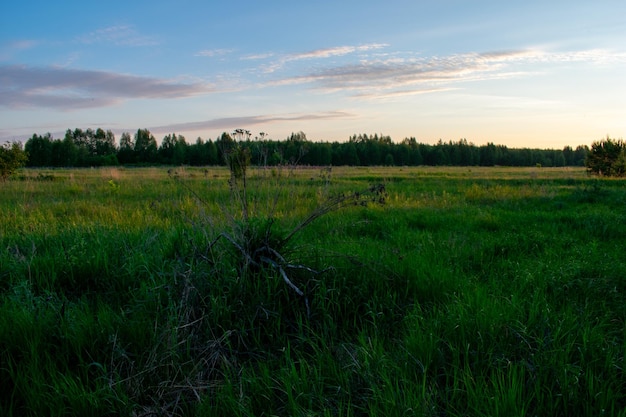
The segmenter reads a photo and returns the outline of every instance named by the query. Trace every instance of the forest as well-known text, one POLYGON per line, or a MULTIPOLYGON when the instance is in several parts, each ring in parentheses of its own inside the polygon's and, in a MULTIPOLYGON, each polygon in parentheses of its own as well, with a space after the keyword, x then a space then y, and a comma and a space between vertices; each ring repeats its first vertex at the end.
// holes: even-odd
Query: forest
POLYGON ((182 165, 197 166, 225 164, 224 153, 236 143, 249 153, 252 165, 269 165, 294 164, 314 166, 496 166, 544 166, 549 167, 572 166, 583 166, 589 148, 585 146, 565 147, 561 150, 549 149, 513 148, 492 143, 478 146, 464 139, 446 142, 440 139, 436 144, 421 143, 414 137, 407 138, 395 143, 390 136, 375 134, 354 134, 345 142, 317 142, 308 140, 304 132, 293 133, 283 141, 270 139, 263 132, 253 138, 249 130, 237 129, 231 134, 225 132, 215 140, 198 138, 191 144, 184 136, 174 133, 164 136, 159 145, 153 134, 148 129, 138 129, 134 135, 124 131, 118 144, 112 130, 75 128, 67 130, 63 139, 55 139, 49 132, 43 135, 35 134, 26 141, 24 148, 28 155, 28 167, 77 167, 131 165, 141 166, 152 165, 182 165))

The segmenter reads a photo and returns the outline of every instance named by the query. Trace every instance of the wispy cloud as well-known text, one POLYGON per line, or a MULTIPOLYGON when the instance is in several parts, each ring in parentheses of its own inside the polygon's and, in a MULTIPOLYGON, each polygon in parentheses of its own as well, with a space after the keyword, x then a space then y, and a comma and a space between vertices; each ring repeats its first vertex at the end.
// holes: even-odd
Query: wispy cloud
POLYGON ((211 50, 203 50, 198 52, 194 54, 194 56, 201 57, 212 57, 223 56, 231 53, 235 51, 231 49, 213 49, 211 50))
POLYGON ((103 43, 108 43, 120 46, 136 47, 147 46, 153 46, 158 44, 157 40, 151 37, 140 34, 131 25, 119 25, 99 29, 78 37, 77 40, 82 43, 88 44, 103 43))
MULTIPOLYGON (((624 54, 609 53, 605 51, 582 51, 566 53, 554 53, 530 50, 513 50, 482 53, 455 54, 446 56, 417 57, 364 60, 354 63, 325 68, 300 75, 276 80, 267 84, 276 86, 302 84, 311 84, 314 88, 329 92, 347 92, 355 97, 368 98, 380 97, 385 98, 451 90, 456 84, 464 82, 527 76, 538 71, 523 66, 527 64, 575 62, 604 63, 611 61, 626 61, 624 54)), ((316 55, 327 56, 333 52, 301 54, 301 56, 312 56, 316 55)))
POLYGON ((626 63, 626 53, 601 49, 591 49, 593 50, 588 50, 565 52, 527 51, 527 58, 532 61, 550 63, 550 62, 559 63, 577 62, 582 63, 601 64, 622 64, 626 63))
POLYGON ((419 84, 426 84, 430 85, 477 78, 480 73, 484 76, 501 68, 504 63, 520 56, 522 52, 498 52, 500 53, 454 55, 443 57, 413 58, 397 58, 382 60, 365 60, 358 63, 327 68, 301 76, 292 77, 276 81, 277 84, 315 83, 317 87, 332 91, 337 90, 353 90, 362 92, 368 90, 386 90, 419 84))
POLYGON ((341 46, 314 50, 306 52, 287 55, 284 59, 286 61, 291 61, 321 58, 326 58, 346 55, 357 52, 363 52, 383 48, 389 46, 386 44, 373 43, 375 44, 369 44, 357 46, 341 46))
POLYGON ((240 59, 243 60, 261 60, 270 58, 274 56, 276 54, 269 52, 268 53, 264 53, 247 55, 241 57, 240 59))
POLYGON ((7 45, 12 49, 19 50, 23 50, 30 49, 38 45, 40 42, 35 40, 27 39, 22 39, 24 40, 19 40, 12 42, 7 45))
POLYGON ((366 99, 386 99, 427 94, 444 92, 448 91, 457 90, 456 88, 447 87, 445 88, 435 88, 413 89, 397 90, 385 92, 370 92, 355 94, 355 97, 366 99))
POLYGON ((188 131, 193 130, 193 131, 209 129, 231 129, 242 126, 254 126, 270 124, 274 122, 317 120, 326 120, 352 118, 356 116, 351 113, 343 111, 327 111, 327 112, 265 115, 259 115, 235 117, 212 119, 203 121, 165 125, 152 128, 156 132, 188 131))
POLYGON ((0 45, 0 61, 10 60, 14 54, 18 52, 34 48, 40 44, 40 42, 35 40, 27 39, 23 39, 10 42, 0 45))
POLYGON ((169 99, 187 97, 214 91, 211 85, 196 83, 182 83, 164 79, 145 77, 102 71, 81 70, 51 67, 0 66, 0 106, 13 108, 28 107, 41 107, 65 110, 107 106, 129 99, 139 99, 152 98, 169 99))
MULTIPOLYGON (((360 52, 365 52, 384 48, 388 46, 387 44, 377 43, 368 44, 355 46, 339 46, 335 47, 318 49, 314 50, 289 54, 283 55, 273 62, 264 67, 264 71, 268 73, 274 72, 280 69, 290 62, 315 59, 322 59, 343 56, 360 52)), ((269 57, 273 55, 268 55, 269 57)))

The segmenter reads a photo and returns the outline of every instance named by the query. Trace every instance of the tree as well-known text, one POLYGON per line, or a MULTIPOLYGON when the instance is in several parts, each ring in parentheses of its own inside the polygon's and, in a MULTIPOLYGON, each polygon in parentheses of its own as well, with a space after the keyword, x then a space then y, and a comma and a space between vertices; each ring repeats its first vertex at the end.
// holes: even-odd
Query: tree
POLYGON ((206 160, 207 160, 206 150, 205 143, 201 137, 197 137, 195 144, 190 145, 188 148, 187 154, 190 165, 195 166, 199 166, 207 164, 206 160))
POLYGON ((327 143, 322 143, 318 145, 320 146, 319 154, 319 159, 317 163, 317 165, 327 166, 332 164, 332 148, 331 144, 327 143))
POLYGON ((497 161, 497 147, 493 143, 489 143, 486 145, 484 145, 479 148, 480 156, 480 166, 492 166, 496 165, 497 161))
POLYGON ((148 129, 139 129, 135 135, 134 153, 137 159, 137 162, 146 163, 152 163, 156 162, 157 158, 158 147, 156 140, 153 136, 148 129))
POLYGON ((619 173, 619 176, 623 176, 626 172, 626 147, 623 147, 621 152, 616 161, 614 165, 615 171, 619 173))
POLYGON ((618 140, 612 139, 607 135, 606 139, 593 142, 590 150, 587 154, 585 161, 585 165, 588 172, 601 176, 624 176, 626 173, 626 144, 622 139, 618 140))
POLYGON ((28 166, 39 167, 52 165, 51 155, 52 153, 52 147, 53 143, 51 134, 49 132, 43 136, 35 134, 25 142, 24 149, 28 156, 28 166))
POLYGON ((71 166, 72 165, 77 166, 88 166, 90 157, 92 153, 91 147, 93 146, 93 142, 89 136, 94 132, 89 129, 86 132, 79 128, 74 129, 74 131, 68 129, 65 134, 64 141, 73 142, 74 154, 71 166))
POLYGON ((179 135, 175 143, 174 150, 172 158, 172 163, 175 165, 182 165, 187 162, 187 155, 188 145, 184 136, 179 135))
POLYGON ((284 160, 291 164, 298 164, 302 162, 304 155, 308 153, 309 144, 305 132, 300 131, 296 133, 292 132, 290 136, 282 143, 282 152, 284 160))
POLYGON ((0 147, 0 180, 5 181, 9 176, 13 175, 16 170, 25 165, 28 159, 26 152, 23 150, 20 142, 7 142, 6 144, 0 147))
POLYGON ((300 131, 296 133, 292 132, 290 136, 287 139, 287 141, 298 142, 307 142, 307 138, 305 133, 302 131, 300 131))
MULTIPOLYGON (((77 165, 79 150, 74 142, 71 137, 65 136, 64 139, 58 142, 60 144, 54 146, 52 156, 54 166, 61 166, 68 167, 77 165)), ((57 143, 55 140, 55 144, 57 143)))
POLYGON ((205 163, 209 165, 215 165, 219 164, 218 152, 216 144, 213 141, 209 140, 204 144, 206 156, 207 158, 205 163))
POLYGON ((117 151, 115 141, 115 136, 111 130, 107 130, 106 133, 103 129, 99 128, 95 131, 94 137, 95 153, 96 155, 105 157, 111 155, 115 155, 117 151))
POLYGON ((565 165, 568 166, 573 166, 577 164, 574 161, 574 155, 575 157, 574 151, 571 146, 565 146, 563 149, 562 153, 565 160, 565 165))
POLYGON ((342 160, 341 165, 357 166, 361 164, 360 163, 355 144, 350 142, 344 148, 344 152, 342 156, 342 160))
POLYGON ((584 145, 581 145, 577 146, 574 152, 574 165, 579 166, 585 166, 585 162, 588 152, 589 154, 589 150, 588 146, 584 145))
POLYGON ((566 159, 563 152, 558 150, 555 150, 553 156, 553 166, 558 167, 562 167, 566 165, 566 159))
POLYGON ((123 132, 120 139, 120 144, 118 152, 118 159, 121 164, 126 164, 135 162, 134 147, 134 143, 131 136, 128 132, 123 132))
POLYGON ((161 145, 158 149, 158 153, 160 158, 160 162, 166 164, 172 164, 173 162, 175 150, 178 139, 177 135, 174 133, 170 135, 169 134, 164 137, 161 143, 161 145))
POLYGON ((218 159, 220 164, 226 164, 227 158, 226 156, 231 149, 235 146, 235 142, 231 136, 227 132, 223 132, 221 136, 216 140, 216 145, 218 152, 218 159))
POLYGON ((417 141, 415 137, 409 137, 411 138, 406 138, 402 141, 401 145, 409 148, 409 160, 408 164, 413 166, 417 166, 422 164, 423 160, 417 141))

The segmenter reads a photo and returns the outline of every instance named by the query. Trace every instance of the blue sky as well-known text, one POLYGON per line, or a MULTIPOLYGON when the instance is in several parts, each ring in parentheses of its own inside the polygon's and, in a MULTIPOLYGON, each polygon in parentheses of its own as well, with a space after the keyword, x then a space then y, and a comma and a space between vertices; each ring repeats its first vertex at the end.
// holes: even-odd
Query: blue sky
POLYGON ((490 142, 515 147, 559 148, 590 143, 607 135, 624 138, 626 130, 626 1, 391 1, 191 1, 84 1, 4 1, 0 7, 0 140, 23 140, 35 133, 62 137, 66 128, 109 128, 117 135, 147 127, 159 141, 167 133, 183 134, 190 143, 198 137, 214 139, 223 132, 241 127, 282 141, 292 132, 303 131, 313 141, 344 141, 354 133, 384 133, 396 141, 413 136, 425 144, 464 138, 478 145, 490 142))

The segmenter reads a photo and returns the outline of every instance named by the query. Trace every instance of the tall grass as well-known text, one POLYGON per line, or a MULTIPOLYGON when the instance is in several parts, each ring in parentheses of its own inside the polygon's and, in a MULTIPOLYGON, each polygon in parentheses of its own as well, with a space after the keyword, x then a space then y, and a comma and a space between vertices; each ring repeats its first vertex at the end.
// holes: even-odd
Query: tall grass
POLYGON ((309 309, 270 263, 242 270, 241 251, 219 235, 227 232, 232 238, 242 219, 241 205, 231 197, 227 169, 176 169, 176 179, 164 169, 31 170, 0 188, 0 415, 311 415, 334 416, 381 415, 453 416, 470 415, 626 415, 624 292, 626 272, 624 250, 626 189, 623 181, 586 178, 583 169, 421 168, 333 168, 332 173, 310 168, 289 172, 250 171, 248 217, 262 228, 271 220, 277 236, 285 236, 330 197, 365 189, 373 182, 385 183, 385 205, 355 205, 326 213, 294 234, 281 253, 290 264, 308 267, 289 269, 289 278, 308 297, 309 309))

